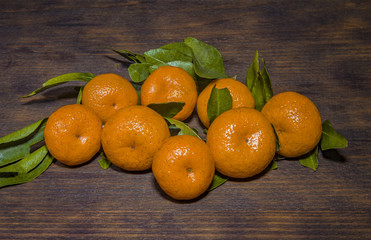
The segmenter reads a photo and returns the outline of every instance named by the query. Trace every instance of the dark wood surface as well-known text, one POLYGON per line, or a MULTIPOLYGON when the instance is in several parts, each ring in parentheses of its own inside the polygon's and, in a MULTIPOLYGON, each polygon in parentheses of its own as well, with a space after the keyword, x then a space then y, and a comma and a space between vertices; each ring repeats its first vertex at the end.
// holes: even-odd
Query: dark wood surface
MULTIPOLYGON (((371 239, 371 175, 370 132, 371 110, 370 104, 371 48, 371 1, 106 1, 16 1, 1 0, 0 5, 0 136, 6 135, 51 114, 58 107, 75 102, 76 94, 69 84, 27 99, 20 99, 49 79, 68 72, 90 72, 97 74, 112 72, 128 77, 127 68, 113 59, 118 57, 104 46, 141 52, 192 36, 216 47, 222 53, 228 75, 236 75, 243 82, 255 50, 259 50, 260 56, 265 60, 272 79, 274 92, 297 91, 311 98, 318 107, 324 119, 329 119, 335 128, 349 140, 349 147, 338 151, 340 158, 331 160, 319 154, 319 167, 317 171, 305 168, 296 161, 280 161, 277 169, 243 181, 231 181, 193 202, 176 202, 165 196, 157 186, 151 173, 128 173, 112 168, 103 171, 98 164, 99 156, 81 167, 69 168, 54 162, 48 170, 32 182, 0 189, 0 239, 247 239, 371 239)), ((191 126, 201 129, 195 115, 190 122, 191 126)))

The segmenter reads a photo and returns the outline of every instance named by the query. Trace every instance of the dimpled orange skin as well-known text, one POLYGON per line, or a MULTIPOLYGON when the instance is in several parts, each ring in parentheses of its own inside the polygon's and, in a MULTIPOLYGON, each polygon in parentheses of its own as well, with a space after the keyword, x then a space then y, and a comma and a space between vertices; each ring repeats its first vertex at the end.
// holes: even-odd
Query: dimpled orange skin
POLYGON ((142 171, 151 168, 153 157, 162 144, 170 135, 167 123, 157 112, 145 106, 130 106, 119 110, 107 121, 102 131, 101 141, 103 149, 108 159, 115 165, 127 171, 142 171))
POLYGON ((186 135, 176 135, 166 140, 160 149, 155 155, 152 167, 153 175, 163 191, 174 199, 181 200, 190 200, 196 198, 202 194, 207 190, 213 179, 215 167, 211 152, 206 143, 197 137, 186 135))
POLYGON ((297 157, 307 153, 313 149, 319 143, 322 132, 322 123, 320 114, 316 106, 310 99, 305 96, 295 92, 283 92, 272 97, 265 105, 261 111, 273 125, 277 134, 280 144, 278 154, 287 157, 297 157))
POLYGON ((50 116, 47 121, 44 131, 44 138, 46 146, 52 155, 59 161, 69 166, 79 165, 88 161, 98 152, 101 146, 100 137, 102 126, 102 122, 94 112, 80 104, 74 104, 72 105, 67 105, 60 108, 52 114, 50 116))
POLYGON ((209 119, 207 113, 207 106, 211 93, 212 89, 216 84, 216 88, 219 89, 228 88, 232 97, 233 102, 232 103, 232 108, 244 107, 248 107, 255 108, 255 101, 252 94, 246 85, 232 78, 225 78, 212 81, 200 94, 197 101, 197 113, 200 120, 207 129, 209 126, 209 119))
POLYGON ((186 103, 185 104, 182 110, 173 117, 174 119, 182 121, 188 118, 192 114, 196 104, 198 94, 197 93, 197 88, 194 79, 183 69, 178 67, 170 66, 162 66, 152 72, 144 82, 141 88, 141 104, 146 106, 152 103, 182 102, 186 103))
POLYGON ((137 105, 138 101, 138 95, 135 89, 128 80, 116 74, 110 73, 102 74, 95 77, 87 83, 84 87, 82 97, 82 104, 92 109, 100 118, 105 123, 111 115, 112 116, 118 109, 129 106, 133 105, 137 105))
POLYGON ((218 116, 212 123, 207 133, 207 143, 210 148, 214 158, 217 170, 224 175, 234 178, 246 178, 251 177, 263 171, 269 164, 275 155, 276 143, 274 131, 269 121, 258 111, 252 108, 241 107, 229 110, 218 116))

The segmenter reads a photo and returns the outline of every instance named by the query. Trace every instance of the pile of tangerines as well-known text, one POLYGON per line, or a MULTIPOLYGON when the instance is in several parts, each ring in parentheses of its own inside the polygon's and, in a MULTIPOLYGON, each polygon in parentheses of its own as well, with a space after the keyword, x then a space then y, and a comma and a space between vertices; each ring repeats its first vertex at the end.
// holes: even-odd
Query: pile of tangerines
POLYGON ((194 79, 182 68, 170 66, 163 66, 152 72, 142 85, 139 100, 137 92, 129 81, 118 75, 110 73, 96 76, 86 84, 83 90, 81 104, 67 105, 54 112, 47 121, 44 133, 45 144, 52 155, 61 162, 69 166, 78 165, 88 161, 102 148, 109 161, 116 166, 128 171, 140 171, 151 169, 156 180, 163 191, 174 199, 183 200, 194 199, 206 191, 212 182, 215 171, 232 178, 248 178, 260 173, 270 164, 276 153, 286 157, 298 157, 314 149, 320 140, 322 131, 320 114, 313 102, 303 95, 293 92, 286 92, 275 95, 266 103, 261 111, 255 109, 254 97, 246 85, 232 78, 214 79, 199 95, 194 79), (186 135, 171 136, 168 124, 162 116, 147 105, 151 103, 185 102, 183 108, 172 119, 183 121, 191 116, 195 109, 200 120, 207 129, 206 141, 194 136, 186 135), (211 92, 214 87, 218 89, 228 89, 232 98, 232 108, 216 117, 210 124, 207 111, 207 107, 211 92), (277 148, 276 138, 280 140, 277 148))

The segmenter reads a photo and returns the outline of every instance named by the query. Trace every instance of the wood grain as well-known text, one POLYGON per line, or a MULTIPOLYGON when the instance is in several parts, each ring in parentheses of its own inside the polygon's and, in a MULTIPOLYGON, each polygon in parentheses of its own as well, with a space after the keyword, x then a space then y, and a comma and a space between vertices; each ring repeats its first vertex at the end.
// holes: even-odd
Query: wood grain
MULTIPOLYGON (((329 119, 335 128, 349 139, 349 147, 338 151, 338 160, 332 160, 320 153, 318 170, 314 172, 295 161, 279 161, 277 171, 268 171, 254 178, 241 181, 229 181, 224 185, 194 201, 188 202, 173 201, 163 194, 156 184, 151 172, 141 173, 127 173, 114 168, 103 170, 99 166, 97 157, 87 164, 71 169, 55 162, 44 174, 32 182, 0 189, 0 239, 243 239, 369 239, 371 235, 371 160, 370 147, 371 137, 369 125, 371 118, 370 94, 371 58, 371 1, 365 1, 128 1, 63 1, 49 0, 37 1, 5 0, 0 2, 0 135, 3 136, 49 115, 59 107, 74 102, 77 95, 69 84, 28 99, 20 99, 51 78, 68 72, 91 72, 95 74, 114 72, 128 77, 127 66, 115 60, 120 58, 104 46, 131 50, 139 53, 192 36, 216 47, 222 53, 227 73, 243 81, 256 49, 265 61, 272 79, 274 92, 297 91, 307 96, 316 103, 324 119, 329 119)), ((190 125, 203 131, 195 115, 190 121, 190 125)))

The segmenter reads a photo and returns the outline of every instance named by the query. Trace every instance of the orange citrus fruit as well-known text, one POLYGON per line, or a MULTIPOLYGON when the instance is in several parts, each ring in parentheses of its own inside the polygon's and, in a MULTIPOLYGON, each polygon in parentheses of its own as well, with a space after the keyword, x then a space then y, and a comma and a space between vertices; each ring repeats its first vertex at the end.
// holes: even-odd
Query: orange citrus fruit
POLYGON ((274 96, 266 103, 261 111, 272 124, 274 127, 280 143, 278 154, 287 157, 297 157, 307 153, 313 149, 319 143, 322 133, 321 116, 316 106, 310 99, 305 96, 295 92, 284 92, 274 96))
POLYGON ((91 159, 99 150, 101 146, 100 138, 102 127, 102 122, 95 113, 85 106, 78 104, 74 104, 70 105, 67 105, 58 109, 58 110, 51 114, 47 121, 44 131, 44 137, 45 143, 49 151, 56 159, 65 164, 70 166, 77 165, 84 163, 91 159))
POLYGON ((112 116, 118 109, 129 106, 138 104, 138 95, 135 89, 128 80, 116 74, 110 73, 106 74, 102 74, 95 77, 87 83, 84 87, 82 95, 82 104, 88 107, 94 111, 100 118, 105 123, 111 115, 112 116))
POLYGON ((197 88, 194 79, 183 69, 178 67, 170 66, 162 66, 152 72, 144 82, 141 88, 141 104, 146 106, 152 103, 182 102, 186 103, 185 104, 182 110, 173 117, 174 119, 182 121, 188 118, 192 113, 195 107, 197 99, 197 88))
POLYGON ((224 175, 234 178, 244 178, 251 177, 261 172, 267 167, 274 157, 276 148, 276 141, 274 131, 270 123, 262 113, 252 108, 242 107, 229 110, 218 116, 212 123, 207 133, 207 143, 210 148, 214 158, 217 170, 224 175))
POLYGON ((120 109, 106 122, 102 131, 101 139, 103 149, 108 159, 115 165, 127 171, 140 171, 149 169, 152 165, 153 157, 166 138, 170 137, 170 132, 167 124, 163 117, 153 110, 145 106, 136 105, 120 109))
POLYGON ((215 80, 208 84, 200 94, 197 101, 197 113, 200 120, 205 127, 209 128, 209 119, 207 113, 207 107, 208 103, 211 93, 212 89, 214 86, 219 89, 227 88, 232 96, 232 108, 244 107, 248 107, 255 108, 255 101, 252 94, 246 85, 232 78, 224 78, 215 80))
POLYGON ((196 137, 188 135, 178 135, 167 139, 155 155, 153 162, 152 169, 153 174, 156 180, 163 191, 174 199, 181 200, 188 200, 196 198, 206 191, 213 179, 215 167, 211 152, 205 142, 196 137))

